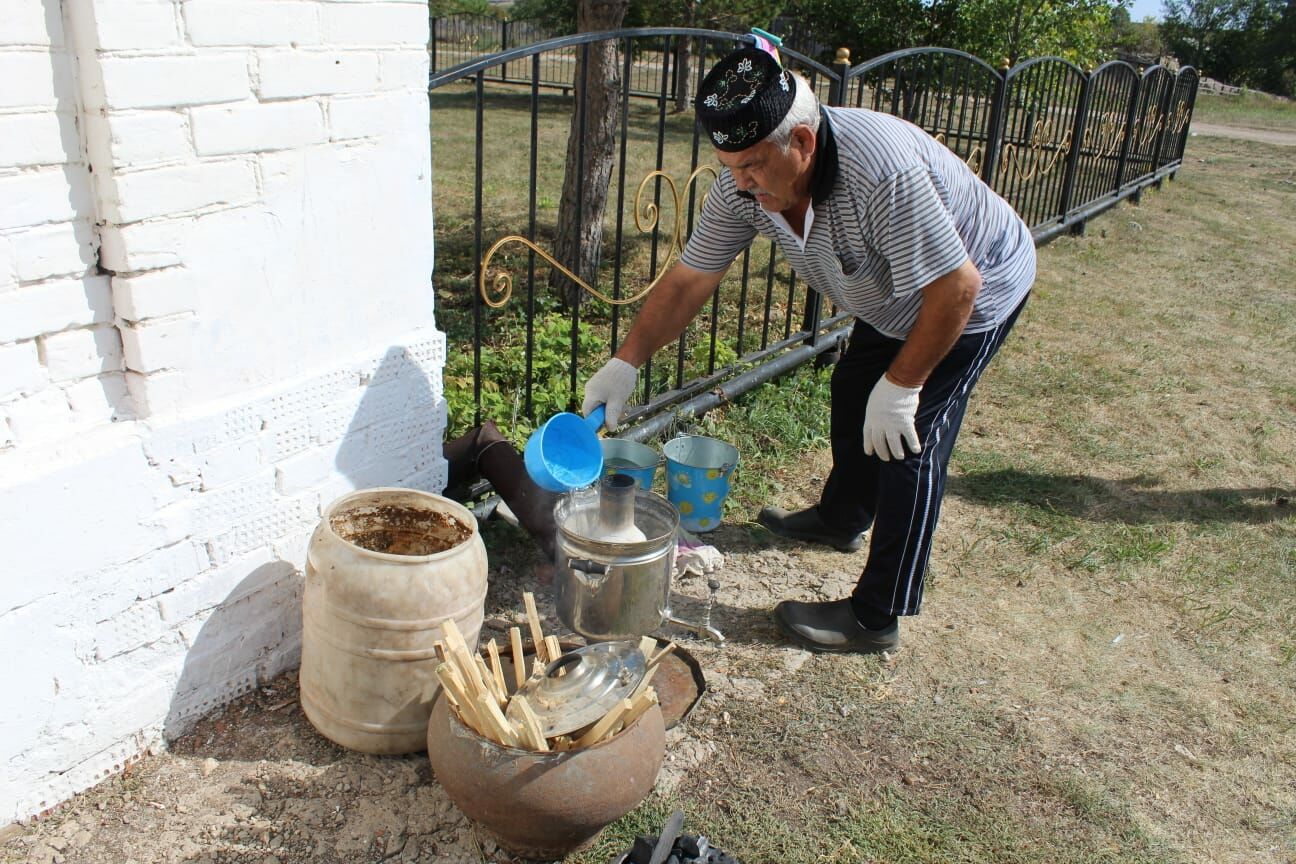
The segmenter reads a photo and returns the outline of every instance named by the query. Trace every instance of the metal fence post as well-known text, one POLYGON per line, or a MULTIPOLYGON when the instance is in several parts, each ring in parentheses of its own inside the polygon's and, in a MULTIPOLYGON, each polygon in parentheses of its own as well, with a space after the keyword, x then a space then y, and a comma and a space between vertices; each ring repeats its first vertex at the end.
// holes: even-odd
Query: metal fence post
POLYGON ((982 179, 993 189, 996 175, 1003 132, 1002 126, 1006 108, 1006 98, 1009 61, 1005 58, 1002 62, 995 88, 991 110, 991 118, 987 138, 985 161, 982 167, 982 179))
POLYGON ((1081 153, 1087 128, 1089 107, 1093 85, 1093 74, 1086 71, 1072 133, 1072 147, 1066 167, 1058 216, 1064 220, 1069 212, 1081 153))
MULTIPOLYGON (((1182 163, 1195 106, 1196 100, 1199 90, 1199 78, 1198 83, 1194 84, 1192 91, 1186 96, 1186 114, 1183 128, 1180 134, 1176 149, 1175 160, 1182 163)), ((1187 70, 1193 67, 1187 67, 1176 74, 1175 88, 1178 93, 1180 80, 1187 70)), ((1194 75, 1198 74, 1193 68, 1194 75)))
POLYGON ((430 17, 429 24, 430 54, 430 72, 437 72, 437 34, 439 17, 430 17))
POLYGON ((1135 78, 1135 85, 1132 89, 1129 107, 1126 118, 1126 136, 1122 144, 1115 181, 1114 191, 1118 193, 1124 184, 1125 173, 1128 165, 1129 153, 1136 136, 1136 123, 1138 107, 1142 99, 1143 76, 1135 78))
POLYGON ((840 107, 847 105, 848 89, 848 81, 851 65, 850 49, 846 47, 838 47, 832 67, 835 77, 830 81, 829 100, 829 106, 840 107))
MULTIPOLYGON (((501 44, 500 51, 505 53, 509 48, 509 33, 510 21, 507 19, 500 19, 501 35, 500 40, 501 44)), ((508 80, 507 68, 508 64, 506 62, 501 64, 501 72, 500 81, 504 82, 508 80)))
MULTIPOLYGON (((1169 86, 1165 87, 1165 94, 1159 107, 1159 128, 1155 144, 1155 154, 1152 166, 1153 173, 1157 172, 1164 162, 1163 155, 1164 140, 1170 116, 1170 107, 1177 89, 1177 75, 1176 81, 1169 86)), ((1160 184, 1158 179, 1157 183, 1158 189, 1160 184)))

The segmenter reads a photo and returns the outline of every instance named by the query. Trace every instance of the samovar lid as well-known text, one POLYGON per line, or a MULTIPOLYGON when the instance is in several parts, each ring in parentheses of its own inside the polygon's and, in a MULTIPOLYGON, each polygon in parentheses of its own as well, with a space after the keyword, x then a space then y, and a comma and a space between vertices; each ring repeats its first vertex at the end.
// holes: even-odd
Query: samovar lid
MULTIPOLYGON (((527 680, 516 693, 525 697, 540 723, 546 738, 572 733, 597 721, 633 692, 646 673, 646 660, 634 640, 596 643, 571 650, 550 663, 543 674, 527 680)), ((512 700, 505 715, 512 721, 521 721, 517 700, 512 700)))

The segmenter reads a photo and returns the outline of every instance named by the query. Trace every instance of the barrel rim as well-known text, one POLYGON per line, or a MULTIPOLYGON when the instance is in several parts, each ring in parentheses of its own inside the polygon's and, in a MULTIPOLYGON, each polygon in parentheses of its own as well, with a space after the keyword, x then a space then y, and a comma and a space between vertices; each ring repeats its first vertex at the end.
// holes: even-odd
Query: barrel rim
POLYGON ((420 563, 435 561, 456 554, 474 538, 480 539, 480 526, 472 512, 460 503, 441 495, 423 490, 407 487, 382 486, 354 490, 340 496, 324 508, 321 517, 320 529, 348 548, 378 559, 395 562, 420 563), (468 524, 471 531, 470 537, 450 548, 426 555, 402 555, 372 550, 349 541, 333 530, 331 523, 332 516, 350 500, 380 493, 398 493, 427 499, 432 503, 443 505, 455 516, 468 524))

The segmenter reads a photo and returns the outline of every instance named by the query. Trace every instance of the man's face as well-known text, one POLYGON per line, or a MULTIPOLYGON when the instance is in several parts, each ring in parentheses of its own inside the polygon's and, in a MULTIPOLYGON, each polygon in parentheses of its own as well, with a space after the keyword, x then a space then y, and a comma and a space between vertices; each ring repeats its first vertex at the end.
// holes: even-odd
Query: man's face
POLYGON ((780 212, 790 209, 802 199, 809 196, 810 171, 815 142, 815 135, 806 125, 793 128, 789 149, 786 153, 774 144, 765 140, 744 150, 735 152, 717 151, 719 162, 730 170, 739 190, 753 195, 760 206, 767 211, 780 212))

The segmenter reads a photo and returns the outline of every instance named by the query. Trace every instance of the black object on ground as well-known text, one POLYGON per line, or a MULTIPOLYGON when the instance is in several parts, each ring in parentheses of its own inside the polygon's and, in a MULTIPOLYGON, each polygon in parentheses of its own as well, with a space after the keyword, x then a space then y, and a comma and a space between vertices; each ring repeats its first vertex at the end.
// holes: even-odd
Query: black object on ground
POLYGON ((742 864, 737 859, 712 846, 704 835, 679 835, 683 820, 682 810, 676 810, 668 820, 660 836, 642 835, 636 838, 630 850, 614 859, 612 864, 742 864))

